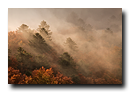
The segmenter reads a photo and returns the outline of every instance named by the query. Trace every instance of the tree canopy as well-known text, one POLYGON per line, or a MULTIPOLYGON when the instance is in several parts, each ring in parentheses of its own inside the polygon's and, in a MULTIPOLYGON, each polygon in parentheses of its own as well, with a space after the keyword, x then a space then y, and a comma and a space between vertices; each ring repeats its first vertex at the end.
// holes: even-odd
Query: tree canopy
POLYGON ((52 40, 51 37, 52 31, 51 33, 49 29, 50 27, 44 20, 42 21, 41 22, 38 29, 37 29, 40 33, 45 39, 46 40, 52 40))

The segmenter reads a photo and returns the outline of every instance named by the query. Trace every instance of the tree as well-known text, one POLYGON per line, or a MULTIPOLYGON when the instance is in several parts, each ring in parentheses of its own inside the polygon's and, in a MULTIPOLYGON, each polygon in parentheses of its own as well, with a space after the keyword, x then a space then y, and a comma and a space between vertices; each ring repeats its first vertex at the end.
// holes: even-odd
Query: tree
POLYGON ((62 56, 61 54, 61 58, 60 56, 58 63, 59 61, 59 65, 60 64, 63 66, 74 66, 75 68, 76 64, 73 59, 68 53, 69 52, 64 52, 62 56))
POLYGON ((25 25, 27 24, 23 24, 18 28, 18 32, 28 32, 29 30, 29 26, 25 25))
POLYGON ((45 39, 46 40, 50 40, 51 41, 52 40, 51 37, 52 32, 50 32, 49 27, 51 26, 47 25, 47 24, 44 20, 42 21, 41 22, 38 29, 37 29, 45 39))
POLYGON ((51 53, 52 51, 52 50, 51 46, 48 45, 45 40, 39 33, 35 33, 33 36, 33 39, 29 41, 29 45, 33 47, 34 47, 34 49, 42 54, 45 53, 51 53))
POLYGON ((35 33, 35 35, 33 35, 35 41, 41 44, 44 43, 45 43, 45 41, 43 37, 38 33, 35 33))
POLYGON ((59 71, 56 75, 56 77, 54 76, 52 68, 44 70, 46 69, 43 67, 38 70, 34 70, 32 73, 32 80, 28 82, 31 84, 71 84, 74 82, 70 80, 72 79, 65 76, 62 76, 64 75, 59 73, 59 71))
POLYGON ((23 76, 20 72, 20 71, 15 69, 11 67, 8 67, 8 84, 26 84, 26 83, 25 79, 28 77, 24 74, 23 76))
POLYGON ((31 54, 27 53, 22 47, 19 47, 18 50, 18 55, 17 55, 19 59, 17 60, 21 60, 19 61, 23 62, 27 60, 32 57, 31 54))
POLYGON ((19 69, 21 73, 25 73, 28 74, 28 70, 29 71, 36 68, 37 63, 35 62, 31 62, 34 61, 31 59, 33 59, 31 54, 26 52, 22 47, 19 47, 18 50, 18 52, 16 56, 17 57, 18 65, 18 69, 19 69), (33 64, 35 63, 35 65, 33 64))
POLYGON ((23 75, 18 71, 20 70, 15 70, 14 68, 10 67, 8 69, 8 83, 11 84, 73 84, 73 82, 69 76, 69 78, 66 76, 62 76, 64 75, 59 73, 59 72, 55 75, 57 76, 54 76, 52 68, 46 69, 46 71, 44 67, 43 67, 38 70, 35 70, 33 71, 31 76, 29 76, 29 77, 24 74, 23 75))
POLYGON ((77 47, 78 48, 76 43, 69 37, 69 39, 68 37, 65 44, 73 51, 77 51, 77 47))

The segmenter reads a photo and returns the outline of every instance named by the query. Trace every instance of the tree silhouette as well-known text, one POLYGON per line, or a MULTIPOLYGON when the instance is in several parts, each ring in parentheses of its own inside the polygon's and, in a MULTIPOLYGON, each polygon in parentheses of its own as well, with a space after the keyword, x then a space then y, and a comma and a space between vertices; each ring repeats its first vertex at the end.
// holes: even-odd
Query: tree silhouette
POLYGON ((33 36, 33 39, 29 41, 29 44, 32 48, 33 46, 36 51, 42 53, 40 54, 47 53, 51 53, 52 51, 52 47, 47 44, 45 40, 39 33, 35 33, 33 36))
POLYGON ((52 32, 50 32, 49 27, 51 26, 47 25, 47 24, 44 20, 42 21, 41 22, 38 29, 37 29, 40 33, 45 39, 46 40, 50 40, 51 41, 52 40, 51 37, 52 32))
POLYGON ((19 62, 26 63, 24 62, 31 61, 28 59, 32 58, 32 55, 31 54, 26 52, 22 47, 19 47, 18 50, 17 58, 19 62))
POLYGON ((27 32, 29 30, 29 26, 25 25, 27 24, 23 24, 18 28, 18 32, 27 32))
POLYGON ((77 47, 78 48, 76 43, 69 37, 69 39, 68 37, 65 43, 72 51, 77 51, 77 47))
POLYGON ((73 59, 68 53, 69 52, 64 52, 62 56, 61 54, 61 58, 60 56, 58 63, 59 61, 59 65, 60 64, 63 66, 74 66, 75 68, 76 64, 73 59))

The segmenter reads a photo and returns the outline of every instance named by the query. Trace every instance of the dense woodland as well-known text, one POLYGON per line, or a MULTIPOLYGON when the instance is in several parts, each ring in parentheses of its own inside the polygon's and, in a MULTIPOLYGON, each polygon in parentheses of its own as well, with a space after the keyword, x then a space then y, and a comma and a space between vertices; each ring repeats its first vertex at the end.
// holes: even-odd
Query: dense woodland
POLYGON ((122 84, 122 46, 113 42, 109 38, 108 36, 114 36, 114 33, 108 28, 102 32, 105 34, 100 36, 104 39, 103 40, 99 41, 103 43, 103 47, 101 48, 100 46, 96 45, 95 46, 95 42, 99 39, 94 38, 97 36, 89 35, 85 39, 86 43, 89 43, 94 44, 95 48, 90 50, 89 44, 84 48, 86 48, 86 52, 85 53, 81 51, 78 47, 78 44, 70 37, 67 38, 66 41, 63 41, 64 47, 63 47, 58 44, 54 43, 52 37, 50 36, 54 33, 49 30, 49 25, 43 20, 40 24, 38 28, 35 30, 30 29, 28 25, 24 24, 23 24, 15 31, 9 31, 8 34, 8 83, 11 84, 122 84), (100 51, 98 52, 98 49, 102 49, 103 52, 104 50, 104 54, 96 54, 100 53, 100 51), (115 43, 110 46, 111 43, 115 43), (104 49, 108 49, 105 52, 104 49), (107 42, 106 38, 108 38, 107 42), (96 48, 96 52, 95 51, 96 48))

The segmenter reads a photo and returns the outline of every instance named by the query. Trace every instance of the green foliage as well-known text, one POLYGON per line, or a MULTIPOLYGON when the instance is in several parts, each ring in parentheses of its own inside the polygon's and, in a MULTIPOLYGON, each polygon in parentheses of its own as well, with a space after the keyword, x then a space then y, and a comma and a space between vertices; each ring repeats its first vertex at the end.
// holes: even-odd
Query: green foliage
POLYGON ((75 68, 76 64, 73 59, 68 53, 69 52, 64 52, 62 56, 61 54, 61 58, 60 56, 58 63, 59 61, 59 65, 60 64, 63 66, 74 66, 75 68))

